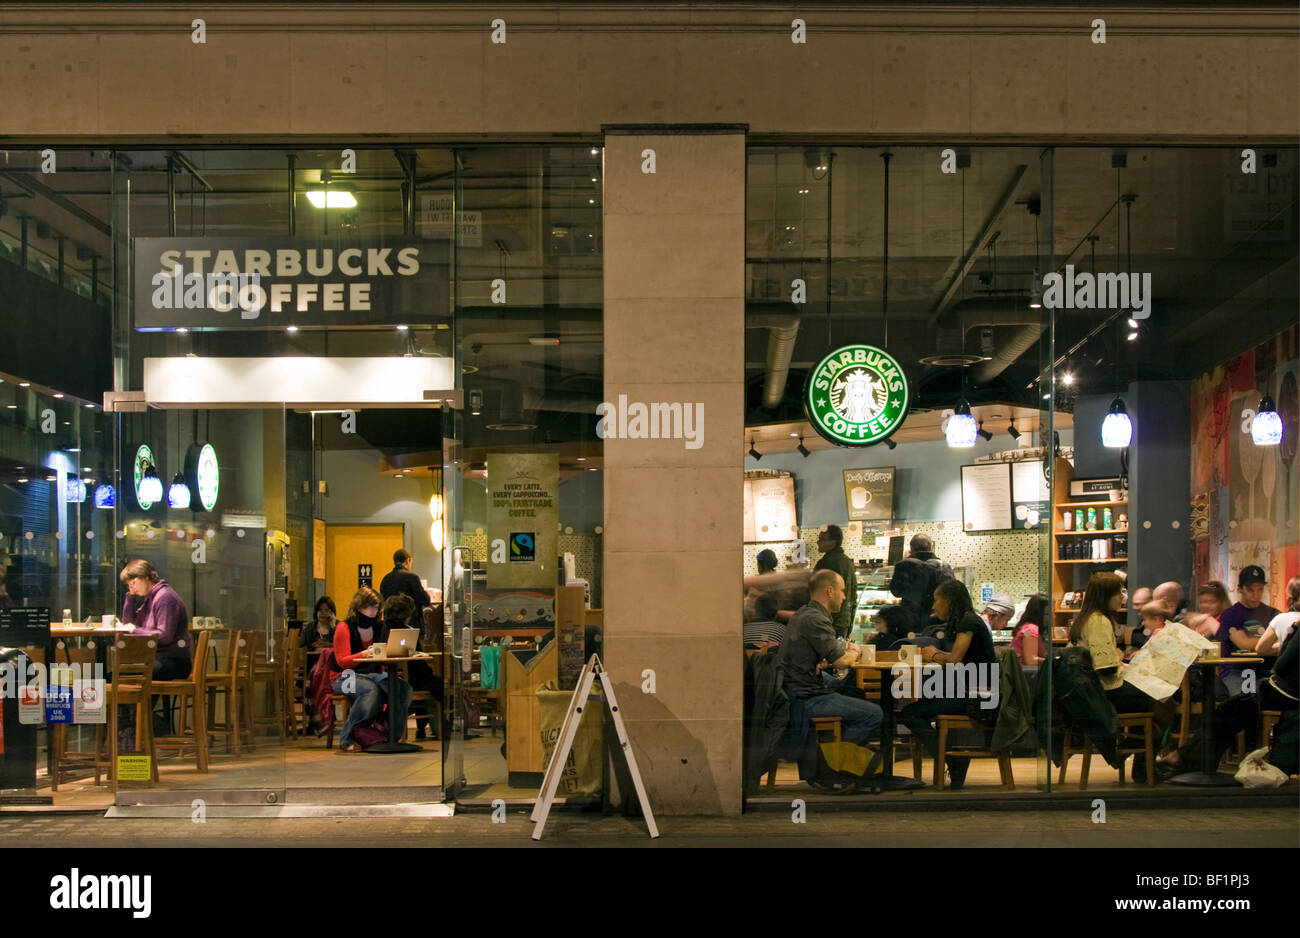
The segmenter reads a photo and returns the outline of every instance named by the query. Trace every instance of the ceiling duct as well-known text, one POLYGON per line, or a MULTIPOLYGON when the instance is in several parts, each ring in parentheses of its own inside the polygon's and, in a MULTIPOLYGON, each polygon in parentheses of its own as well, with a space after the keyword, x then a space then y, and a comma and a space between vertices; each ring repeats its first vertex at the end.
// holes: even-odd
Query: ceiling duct
POLYGON ((971 298, 958 302, 944 318, 945 326, 939 329, 935 337, 935 353, 920 360, 925 364, 947 366, 972 365, 970 378, 976 385, 991 382, 1038 341, 1045 328, 1042 311, 1028 308, 1029 294, 1016 293, 971 298), (1021 327, 993 348, 991 356, 983 355, 968 334, 973 330, 994 327, 1021 327))
POLYGON ((486 429, 497 431, 523 431, 536 429, 537 424, 524 419, 522 388, 518 382, 501 379, 500 384, 499 409, 497 415, 491 419, 490 423, 485 424, 486 429))
POLYGON ((745 328, 766 328, 771 330, 769 335, 763 397, 763 405, 770 408, 778 406, 784 396, 799 327, 799 316, 795 314, 770 313, 766 314, 752 314, 745 317, 745 328))

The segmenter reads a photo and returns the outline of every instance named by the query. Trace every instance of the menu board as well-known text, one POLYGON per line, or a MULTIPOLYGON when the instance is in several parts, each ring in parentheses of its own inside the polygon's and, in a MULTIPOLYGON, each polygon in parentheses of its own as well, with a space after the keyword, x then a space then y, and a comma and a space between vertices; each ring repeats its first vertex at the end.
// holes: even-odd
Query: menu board
POLYGON ((878 521, 891 522, 893 517, 893 504, 895 467, 864 469, 844 469, 843 475, 848 521, 878 521))
POLYGON ((1011 463, 993 463, 980 465, 961 466, 961 489, 962 497, 963 531, 1011 530, 1013 515, 1011 463))
POLYGON ((744 541, 749 542, 784 542, 798 539, 793 475, 745 478, 745 515, 744 541))
POLYGON ((1050 495, 1041 464, 1037 459, 1011 463, 1012 473, 1012 496, 1015 528, 1033 530, 1045 527, 1050 513, 1050 495))

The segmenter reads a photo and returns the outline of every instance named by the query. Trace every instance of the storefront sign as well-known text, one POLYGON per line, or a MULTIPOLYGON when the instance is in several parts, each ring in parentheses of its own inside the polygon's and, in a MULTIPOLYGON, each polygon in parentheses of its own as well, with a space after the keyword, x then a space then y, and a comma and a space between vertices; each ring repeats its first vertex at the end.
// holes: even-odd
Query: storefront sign
POLYGON ((873 346, 860 344, 843 346, 827 354, 809 374, 804 390, 804 407, 806 415, 819 434, 831 442, 845 446, 866 446, 883 441, 898 429, 907 414, 909 399, 907 382, 901 365, 886 352, 873 346))
POLYGON ((849 521, 892 521, 895 472, 893 467, 865 469, 843 469, 843 479, 849 521))
POLYGON ((65 666, 52 666, 49 670, 49 682, 45 698, 45 723, 50 724, 69 724, 73 722, 73 685, 74 681, 72 668, 65 666))
POLYGON ((209 443, 205 443, 200 447, 192 446, 186 458, 186 473, 192 481, 198 496, 198 501, 206 511, 212 511, 215 507, 219 492, 219 464, 215 448, 209 443))
POLYGON ((146 330, 312 327, 341 327, 430 324, 449 315, 449 270, 446 248, 415 241, 377 243, 349 238, 263 238, 134 238, 135 329, 146 330))
POLYGON ((499 454, 488 456, 488 530, 487 587, 491 590, 554 588, 558 582, 557 524, 558 520, 558 456, 554 454, 499 454))

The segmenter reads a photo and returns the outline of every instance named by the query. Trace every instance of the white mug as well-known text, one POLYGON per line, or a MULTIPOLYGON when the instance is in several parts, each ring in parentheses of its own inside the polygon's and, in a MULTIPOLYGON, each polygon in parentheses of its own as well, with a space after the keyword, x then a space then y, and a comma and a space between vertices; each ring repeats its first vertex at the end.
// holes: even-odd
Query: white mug
POLYGON ((101 627, 105 629, 111 629, 115 627, 116 617, 114 614, 106 614, 101 616, 101 627))
POLYGON ((866 664, 874 664, 876 659, 876 649, 875 645, 865 644, 860 646, 861 650, 861 655, 860 662, 866 664))

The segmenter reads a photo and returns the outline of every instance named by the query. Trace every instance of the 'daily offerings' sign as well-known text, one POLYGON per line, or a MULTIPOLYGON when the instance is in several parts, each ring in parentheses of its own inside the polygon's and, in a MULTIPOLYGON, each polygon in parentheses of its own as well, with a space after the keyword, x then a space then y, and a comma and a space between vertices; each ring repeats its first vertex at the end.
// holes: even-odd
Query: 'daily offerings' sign
POLYGON ((428 325, 449 315, 448 246, 415 241, 377 243, 349 238, 282 238, 139 238, 134 240, 134 327, 139 330, 373 326, 380 325, 428 325))
POLYGON ((908 385, 901 365, 885 351, 870 345, 855 344, 841 347, 827 354, 809 374, 804 390, 804 407, 806 415, 819 434, 833 443, 846 446, 863 446, 881 442, 897 430, 906 416, 909 400, 908 385))

